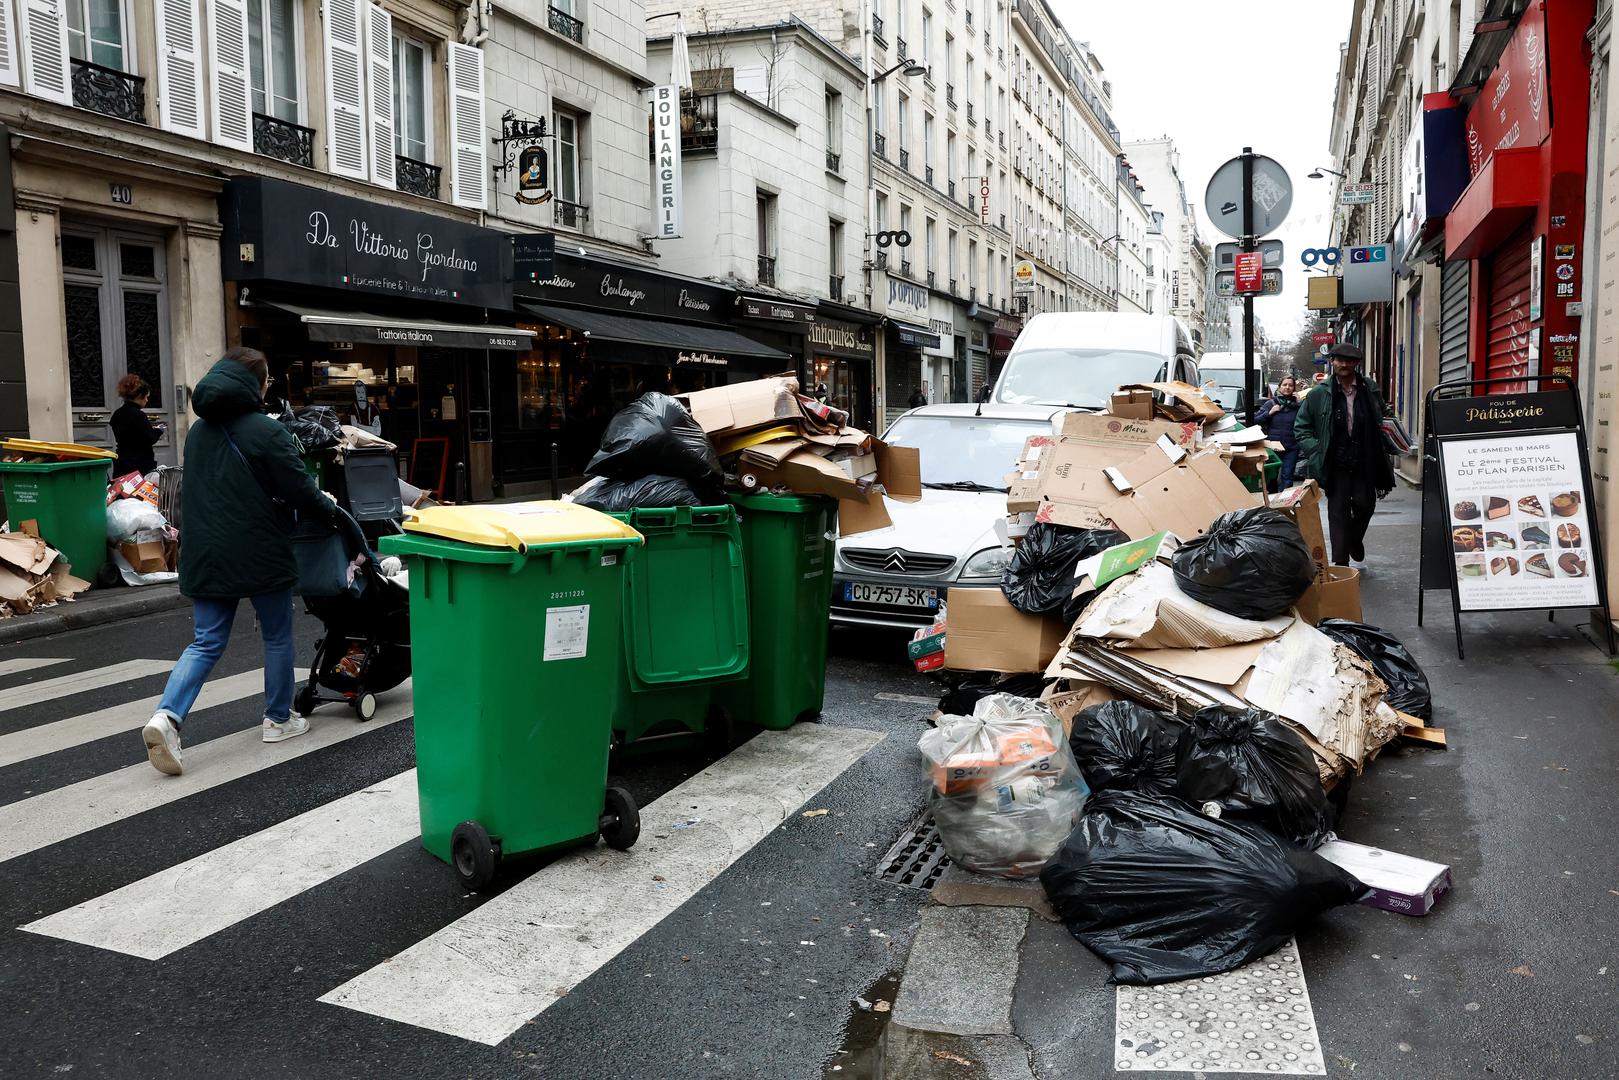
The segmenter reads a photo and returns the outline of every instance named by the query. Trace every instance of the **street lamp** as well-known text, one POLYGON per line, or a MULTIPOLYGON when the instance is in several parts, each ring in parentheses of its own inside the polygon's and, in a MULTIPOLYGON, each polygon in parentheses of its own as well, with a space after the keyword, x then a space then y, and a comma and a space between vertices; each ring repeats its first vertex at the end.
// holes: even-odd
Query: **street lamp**
POLYGON ((1313 179, 1324 179, 1324 173, 1339 177, 1341 179, 1347 179, 1347 175, 1339 171, 1322 167, 1318 167, 1309 173, 1308 172, 1307 177, 1313 179))
POLYGON ((927 68, 911 60, 902 60, 901 62, 875 76, 870 80, 873 85, 877 84, 896 72, 900 72, 908 77, 913 77, 927 74, 927 68))

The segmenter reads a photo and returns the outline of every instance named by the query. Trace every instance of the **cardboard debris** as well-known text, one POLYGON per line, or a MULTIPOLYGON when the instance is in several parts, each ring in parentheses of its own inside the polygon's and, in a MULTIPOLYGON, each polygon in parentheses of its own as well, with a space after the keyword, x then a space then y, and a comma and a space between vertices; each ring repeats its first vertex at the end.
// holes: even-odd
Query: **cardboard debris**
POLYGON ((1142 390, 1158 393, 1174 399, 1175 403, 1159 402, 1155 408, 1159 414, 1178 421, 1191 419, 1200 424, 1211 421, 1217 421, 1226 415, 1224 409, 1196 387, 1181 381, 1166 381, 1157 383, 1131 384, 1119 387, 1120 392, 1142 390))
POLYGON ((1012 607, 999 587, 982 588, 953 588, 948 591, 945 667, 956 670, 993 671, 1005 673, 1026 673, 1043 671, 1061 646, 1065 628, 1059 621, 1025 614, 1012 607))
POLYGON ((1048 684, 1042 694, 1041 698, 1063 725, 1065 734, 1071 734, 1074 718, 1086 708, 1119 699, 1117 695, 1100 682, 1063 679, 1057 679, 1048 684))
POLYGON ((88 582, 73 576, 56 551, 38 537, 22 533, 0 533, 0 618, 26 614, 59 601, 70 600, 90 587, 88 582))
POLYGON ((1146 649, 1216 649, 1223 646, 1278 637, 1296 621, 1289 614, 1260 622, 1228 614, 1186 595, 1180 588, 1169 565, 1156 560, 1137 572, 1112 584, 1087 606, 1074 628, 1075 637, 1101 638, 1130 643, 1146 649))
POLYGON ((1316 564, 1316 582, 1324 581, 1329 561, 1325 535, 1322 528, 1320 511, 1321 491, 1316 481, 1309 479, 1269 498, 1267 504, 1290 515, 1298 526, 1316 564))
POLYGON ((1398 711, 1399 718, 1404 725, 1400 735, 1404 738, 1426 745, 1448 748, 1448 744, 1445 729, 1427 726, 1420 718, 1398 711))
POLYGON ((1318 580, 1312 584, 1300 598, 1296 606, 1301 618, 1312 625, 1329 618, 1344 619, 1357 622, 1363 621, 1360 594, 1360 571, 1354 567, 1333 565, 1328 567, 1318 580))
POLYGON ((795 377, 781 376, 727 385, 676 396, 706 434, 711 436, 769 426, 781 421, 797 421, 804 415, 797 396, 799 386, 795 377))
POLYGON ((1373 890, 1373 895, 1360 902, 1367 906, 1414 916, 1424 916, 1432 910, 1438 899, 1453 886, 1451 868, 1447 865, 1333 838, 1318 848, 1317 854, 1349 872, 1373 890))

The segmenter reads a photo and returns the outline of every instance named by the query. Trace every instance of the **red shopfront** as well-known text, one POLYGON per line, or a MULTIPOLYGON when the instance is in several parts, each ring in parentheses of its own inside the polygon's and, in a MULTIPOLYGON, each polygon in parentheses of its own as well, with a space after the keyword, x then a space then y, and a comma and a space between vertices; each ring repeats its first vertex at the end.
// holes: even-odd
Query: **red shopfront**
POLYGON ((1471 179, 1445 220, 1446 261, 1470 260, 1473 264, 1468 361, 1471 378, 1492 380, 1488 392, 1518 391, 1529 374, 1560 374, 1576 380, 1582 292, 1579 245, 1583 235, 1590 61, 1586 35, 1593 18, 1594 0, 1533 0, 1524 12, 1493 71, 1468 101, 1465 135, 1471 179))

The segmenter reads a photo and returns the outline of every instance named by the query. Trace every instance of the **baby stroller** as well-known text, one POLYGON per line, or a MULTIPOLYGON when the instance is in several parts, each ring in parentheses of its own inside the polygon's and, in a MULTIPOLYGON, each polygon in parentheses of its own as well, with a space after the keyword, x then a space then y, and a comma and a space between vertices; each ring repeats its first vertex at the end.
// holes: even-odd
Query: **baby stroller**
POLYGON ((317 643, 308 681, 297 693, 294 704, 298 713, 306 716, 323 703, 349 704, 361 721, 371 721, 377 710, 376 695, 400 685, 411 673, 408 585, 403 573, 393 578, 381 573, 379 560, 353 516, 338 510, 338 532, 346 556, 355 573, 349 589, 336 596, 304 596, 305 609, 322 623, 323 635, 317 643))

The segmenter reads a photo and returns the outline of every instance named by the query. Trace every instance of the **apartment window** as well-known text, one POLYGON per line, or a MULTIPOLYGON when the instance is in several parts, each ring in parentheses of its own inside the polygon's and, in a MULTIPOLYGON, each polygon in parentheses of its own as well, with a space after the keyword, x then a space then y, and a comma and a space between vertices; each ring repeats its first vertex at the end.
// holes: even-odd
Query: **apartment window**
POLYGON ((972 290, 976 289, 977 281, 976 275, 977 257, 977 242, 969 239, 967 247, 967 259, 965 267, 965 274, 967 289, 972 290))
POLYGON ((908 153, 908 121, 909 103, 907 95, 901 94, 898 100, 897 125, 897 139, 898 148, 902 157, 902 165, 906 164, 904 158, 908 153))
POLYGON ((756 193, 756 230, 758 249, 758 280, 761 285, 776 286, 776 195, 759 189, 756 193))
POLYGON ((925 224, 925 247, 926 269, 929 274, 933 274, 936 269, 936 224, 933 218, 927 218, 925 224))
POLYGON ((971 0, 965 0, 963 7, 965 24, 970 29, 973 24, 973 8, 971 0))
POLYGON ((125 17, 122 0, 67 0, 69 47, 71 57, 119 70, 126 70, 125 17))
POLYGON ((965 60, 965 75, 963 91, 970 105, 971 95, 975 82, 974 75, 975 71, 974 58, 968 53, 965 60))
POLYGON ((984 121, 987 127, 991 121, 990 107, 992 98, 992 79, 990 75, 986 74, 983 81, 983 93, 982 104, 984 112, 984 121))
POLYGON ((946 258, 947 276, 951 283, 955 283, 959 272, 957 256, 958 252, 958 232, 954 229, 949 229, 947 236, 946 258))
POLYGON ((878 153, 883 154, 882 143, 886 133, 885 112, 886 88, 883 84, 879 84, 873 92, 873 111, 874 133, 878 142, 878 153))
MULTIPOLYGON (((911 236, 911 208, 901 202, 899 221, 899 230, 911 236)), ((899 249, 903 272, 907 274, 911 273, 910 246, 899 249)))
POLYGON ((977 159, 975 150, 970 144, 967 149, 966 170, 969 188, 968 204, 970 208, 977 205, 976 199, 978 190, 978 186, 975 178, 977 174, 977 159))
POLYGON ((945 79, 948 89, 953 86, 955 80, 954 47, 955 40, 952 34, 946 33, 944 43, 945 71, 945 79))
POLYGON ((896 0, 895 9, 895 32, 898 37, 904 37, 906 30, 906 7, 905 0, 896 0))
POLYGON ((556 109, 553 117, 556 136, 556 156, 553 184, 556 198, 572 204, 581 203, 581 122, 578 114, 566 110, 556 109))
POLYGON ((302 54, 298 4, 291 0, 248 0, 249 61, 252 86, 253 111, 293 123, 301 122, 299 58, 302 54))
MULTIPOLYGON (((843 244, 844 224, 834 219, 829 221, 829 260, 830 276, 834 278, 841 278, 844 257, 843 244)), ((841 299, 841 296, 833 296, 832 299, 841 299)))
POLYGON ((925 6, 922 11, 921 42, 921 61, 924 66, 929 66, 931 58, 932 14, 925 6))
POLYGON ((887 216, 888 200, 886 195, 879 192, 876 196, 876 231, 887 231, 887 216))
POLYGON ((924 117, 923 140, 922 156, 925 169, 932 170, 933 166, 932 148, 934 144, 934 118, 932 114, 925 112, 924 117))
POLYGON ((824 109, 824 117, 826 125, 827 167, 836 171, 841 163, 842 145, 842 95, 837 91, 829 89, 825 92, 824 109))
POLYGON ((431 49, 424 43, 407 35, 395 34, 393 44, 394 118, 397 155, 423 162, 429 162, 431 80, 431 49))

